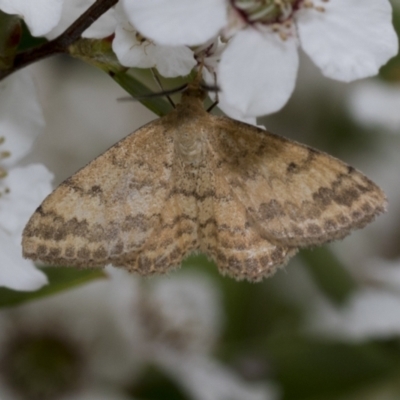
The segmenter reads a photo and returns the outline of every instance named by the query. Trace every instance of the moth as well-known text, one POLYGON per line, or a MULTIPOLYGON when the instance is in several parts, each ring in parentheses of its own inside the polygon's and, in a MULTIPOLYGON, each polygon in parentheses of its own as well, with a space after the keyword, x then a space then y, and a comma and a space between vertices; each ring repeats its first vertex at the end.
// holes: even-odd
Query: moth
POLYGON ((205 93, 196 79, 183 91, 181 103, 167 115, 145 125, 116 144, 65 181, 46 198, 31 217, 24 230, 22 244, 24 257, 55 265, 100 268, 109 264, 145 275, 165 273, 180 265, 183 259, 194 252, 203 252, 216 263, 221 273, 239 280, 257 281, 271 275, 301 248, 320 244, 345 237, 353 230, 363 227, 386 209, 386 199, 382 190, 356 169, 327 154, 247 124, 222 116, 210 115, 204 108, 205 93))

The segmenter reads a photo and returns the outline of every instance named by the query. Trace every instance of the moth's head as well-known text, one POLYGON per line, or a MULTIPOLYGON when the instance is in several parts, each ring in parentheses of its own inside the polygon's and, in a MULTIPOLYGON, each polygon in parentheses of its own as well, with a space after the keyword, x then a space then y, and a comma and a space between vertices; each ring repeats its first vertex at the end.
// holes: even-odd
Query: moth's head
POLYGON ((201 82, 196 79, 191 82, 187 84, 187 86, 182 93, 182 100, 189 98, 196 98, 202 100, 200 101, 204 101, 207 96, 207 90, 202 86, 201 82))
POLYGON ((202 82, 203 75, 202 73, 204 65, 202 60, 195 76, 193 80, 188 83, 182 94, 182 101, 186 100, 190 98, 195 98, 201 100, 202 102, 206 99, 208 92, 218 92, 219 88, 215 85, 216 86, 210 86, 202 82))

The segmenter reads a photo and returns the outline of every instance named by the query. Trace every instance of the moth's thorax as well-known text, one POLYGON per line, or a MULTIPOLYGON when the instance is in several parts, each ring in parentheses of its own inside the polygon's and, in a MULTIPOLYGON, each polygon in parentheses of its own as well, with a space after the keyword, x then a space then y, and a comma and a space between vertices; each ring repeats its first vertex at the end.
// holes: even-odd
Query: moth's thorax
POLYGON ((206 137, 202 131, 206 126, 209 117, 208 113, 204 110, 202 100, 196 97, 188 97, 185 102, 179 105, 176 111, 178 123, 176 125, 174 131, 174 135, 175 151, 183 163, 197 166, 204 160, 205 154, 206 137))
POLYGON ((189 127, 183 126, 177 130, 175 140, 175 148, 177 153, 182 161, 186 164, 198 165, 203 162, 204 157, 205 147, 204 137, 200 136, 200 131, 195 132, 189 127))

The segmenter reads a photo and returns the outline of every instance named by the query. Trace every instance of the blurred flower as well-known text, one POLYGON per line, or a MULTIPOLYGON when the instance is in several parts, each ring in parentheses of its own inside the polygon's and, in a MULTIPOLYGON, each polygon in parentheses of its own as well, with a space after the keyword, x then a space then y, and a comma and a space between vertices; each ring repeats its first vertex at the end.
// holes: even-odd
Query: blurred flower
POLYGON ((318 302, 312 312, 309 327, 312 332, 332 337, 337 337, 349 340, 389 339, 400 335, 400 262, 386 266, 384 261, 371 263, 366 272, 368 285, 355 292, 342 308, 338 309, 325 300, 318 302))
POLYGON ((156 365, 175 381, 195 400, 222 400, 227 399, 236 400, 266 400, 275 399, 277 394, 276 390, 266 383, 247 383, 212 358, 211 351, 216 344, 222 325, 222 312, 219 293, 214 285, 202 275, 194 274, 181 274, 168 279, 160 278, 143 287, 135 308, 137 312, 138 324, 142 329, 145 356, 147 361, 156 365))
POLYGON ((216 287, 204 275, 187 273, 168 279, 161 278, 156 280, 148 287, 142 288, 141 295, 138 300, 139 319, 145 330, 145 337, 150 340, 151 347, 156 343, 184 353, 193 352, 209 353, 216 343, 222 327, 223 319, 223 313, 221 306, 220 294, 216 287))
POLYGON ((29 217, 42 200, 51 190, 52 175, 43 165, 33 164, 22 167, 16 167, 17 162, 28 153, 37 135, 43 131, 44 122, 32 79, 28 70, 24 70, 13 75, 0 83, 0 226, 0 286, 6 286, 18 290, 34 290, 47 283, 47 278, 43 273, 35 268, 33 263, 22 258, 22 251, 20 246, 22 230, 29 217))
POLYGON ((64 0, 37 0, 33 1, 19 0, 0 0, 0 9, 4 12, 10 14, 15 14, 21 16, 24 20, 33 36, 43 36, 56 26, 59 22, 61 15, 64 0))
POLYGON ((391 22, 392 10, 388 0, 368 0, 361 2, 356 0, 306 1, 273 1, 267 2, 232 0, 229 5, 221 1, 204 0, 188 3, 182 0, 155 0, 143 2, 138 0, 123 0, 123 5, 128 19, 143 35, 159 44, 172 46, 202 44, 222 32, 224 39, 230 39, 222 54, 218 70, 218 82, 221 86, 221 105, 223 110, 230 114, 238 113, 247 116, 256 116, 277 111, 285 104, 294 89, 299 61, 297 50, 299 44, 327 77, 347 82, 376 74, 381 66, 397 53, 398 41, 391 22), (224 102, 229 106, 224 110, 224 102))
POLYGON ((110 399, 122 399, 121 387, 134 387, 144 366, 155 365, 180 386, 194 400, 271 400, 277 398, 277 389, 265 382, 247 383, 211 357, 211 351, 217 343, 223 321, 219 292, 203 275, 190 274, 148 281, 140 281, 125 271, 109 268, 110 279, 94 282, 82 287, 18 307, 0 312, 0 399, 5 400, 44 400, 97 399, 96 393, 109 393, 110 399))
POLYGON ((400 84, 392 82, 387 82, 376 80, 370 80, 359 84, 351 89, 349 99, 350 110, 355 119, 361 124, 367 127, 381 127, 389 132, 398 133, 400 126, 400 84))
POLYGON ((120 316, 125 316, 120 303, 114 301, 116 290, 124 292, 124 286, 117 288, 105 279, 61 294, 7 310, 0 313, 1 324, 0 339, 0 399, 5 400, 39 400, 99 399, 98 394, 103 392, 103 398, 114 399, 123 399, 120 388, 131 383, 142 364, 140 360, 140 345, 137 341, 138 336, 134 335, 129 341, 125 340, 121 327, 120 316), (108 397, 104 397, 104 393, 108 393, 108 397))

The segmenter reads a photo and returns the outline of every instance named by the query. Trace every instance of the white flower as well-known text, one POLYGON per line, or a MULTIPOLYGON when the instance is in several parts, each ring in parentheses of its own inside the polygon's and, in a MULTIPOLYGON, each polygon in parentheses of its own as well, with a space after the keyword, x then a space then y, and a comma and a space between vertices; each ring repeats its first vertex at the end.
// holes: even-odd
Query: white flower
MULTIPOLYGON (((149 294, 143 293, 141 306, 143 315, 158 315, 159 327, 150 325, 145 327, 152 340, 180 350, 194 352, 198 351, 207 352, 213 347, 216 342, 222 326, 223 318, 218 290, 206 277, 200 274, 182 274, 173 279, 159 279, 155 281, 149 294)), ((142 320, 146 322, 146 317, 142 320)))
POLYGON ((400 262, 387 263, 381 260, 373 262, 366 266, 364 280, 371 284, 356 291, 349 299, 343 307, 337 308, 324 300, 319 301, 310 315, 309 328, 312 332, 332 337, 338 337, 358 341, 373 339, 385 339, 400 336, 400 262))
POLYGON ((115 37, 112 44, 113 49, 122 65, 130 67, 147 68, 155 67, 163 77, 175 77, 188 75, 196 64, 193 51, 186 46, 163 46, 156 44, 140 35, 128 21, 120 7, 117 7, 116 16, 118 20, 118 24, 115 31, 115 37))
POLYGON ((376 80, 375 81, 362 82, 350 90, 349 103, 351 113, 358 122, 367 127, 379 128, 381 127, 390 132, 397 134, 400 128, 400 84, 395 82, 390 83, 376 80))
POLYGON ((16 167, 17 162, 29 152, 34 140, 44 127, 44 121, 29 71, 25 70, 13 75, 0 83, 0 153, 4 157, 0 159, 0 170, 2 177, 0 181, 0 286, 6 286, 18 290, 34 290, 47 283, 47 278, 42 272, 36 269, 31 261, 23 259, 21 245, 21 234, 26 221, 46 195, 51 191, 51 183, 52 175, 43 165, 35 164, 22 167, 16 167))
MULTIPOLYGON (((140 295, 136 300, 137 325, 141 326, 144 356, 148 361, 162 369, 166 375, 170 376, 174 380, 195 400, 223 400, 227 399, 238 400, 271 400, 276 398, 276 390, 265 383, 247 383, 212 358, 210 353, 217 341, 222 324, 222 313, 219 293, 210 280, 199 274, 180 274, 170 278, 159 278, 143 288, 140 295)), ((129 337, 129 326, 126 333, 129 337)))
POLYGON ((0 199, 0 286, 5 286, 17 290, 35 290, 47 283, 47 279, 45 275, 35 267, 32 261, 23 259, 21 245, 21 236, 23 228, 28 219, 42 200, 51 190, 51 181, 53 176, 43 165, 37 164, 32 164, 25 167, 14 167, 9 170, 6 178, 2 179, 0 183, 0 187, 6 188, 0 199))
POLYGON ((227 8, 225 0, 198 0, 194 1, 180 0, 122 0, 122 4, 126 13, 128 19, 138 30, 143 35, 148 38, 153 40, 158 44, 169 46, 190 45, 200 45, 218 34, 219 30, 227 23, 227 8))
POLYGON ((185 44, 189 45, 198 44, 222 32, 225 37, 230 39, 222 55, 218 71, 218 83, 221 87, 221 104, 228 104, 227 113, 233 110, 245 116, 256 116, 277 111, 286 103, 294 88, 298 66, 297 48, 299 44, 321 70, 325 76, 346 82, 376 74, 380 66, 397 53, 398 40, 391 22, 392 10, 388 0, 322 0, 294 2, 286 0, 261 3, 255 0, 233 0, 229 2, 200 0, 189 2, 182 0, 155 0, 143 2, 139 0, 123 0, 128 18, 142 34, 158 43, 169 45, 185 44), (229 24, 224 12, 229 7, 229 24))
POLYGON ((331 337, 348 339, 357 341, 378 338, 384 339, 400 335, 400 295, 383 289, 362 289, 353 295, 342 309, 338 309, 327 303, 321 302, 312 315, 312 322, 310 326, 311 331, 331 337))
POLYGON ((75 289, 21 306, 8 309, 0 313, 0 363, 1 367, 0 380, 0 392, 2 400, 13 400, 17 398, 32 399, 40 398, 66 400, 79 399, 125 399, 119 392, 121 386, 130 384, 134 380, 142 365, 139 355, 141 346, 136 336, 127 341, 121 328, 124 322, 120 321, 128 314, 123 310, 130 305, 114 301, 126 287, 122 285, 117 286, 108 280, 101 280, 75 289))
MULTIPOLYGON (((258 22, 235 34, 221 58, 219 73, 219 80, 226 102, 243 114, 256 116, 277 111, 286 103, 294 88, 296 79, 298 62, 297 48, 299 44, 308 55, 327 77, 347 82, 376 74, 381 66, 397 53, 398 47, 397 36, 391 23, 391 7, 388 0, 332 0, 326 1, 316 0, 313 7, 305 7, 307 1, 297 9, 291 10, 288 4, 288 14, 282 13, 282 21, 276 24, 258 22)), ((255 17, 248 13, 247 18, 255 17)))
POLYGON ((0 0, 0 9, 6 13, 19 15, 23 18, 33 36, 43 36, 56 26, 60 19, 64 0, 37 0, 33 1, 19 0, 0 0))
MULTIPOLYGON (((112 46, 121 64, 128 67, 149 68, 155 67, 162 76, 169 77, 175 77, 188 75, 196 64, 192 50, 186 46, 161 46, 152 42, 139 34, 128 20, 121 6, 117 5, 115 8, 111 8, 96 21, 83 33, 82 37, 93 38, 103 38, 115 33, 112 46)), ((58 36, 82 14, 88 8, 93 4, 95 0, 72 0, 64 5, 60 22, 51 32, 46 35, 47 39, 52 39, 58 36)))

